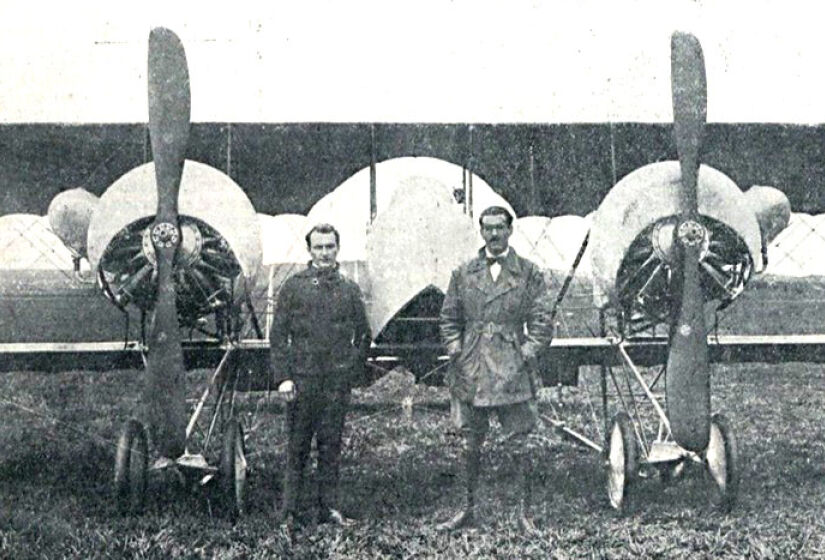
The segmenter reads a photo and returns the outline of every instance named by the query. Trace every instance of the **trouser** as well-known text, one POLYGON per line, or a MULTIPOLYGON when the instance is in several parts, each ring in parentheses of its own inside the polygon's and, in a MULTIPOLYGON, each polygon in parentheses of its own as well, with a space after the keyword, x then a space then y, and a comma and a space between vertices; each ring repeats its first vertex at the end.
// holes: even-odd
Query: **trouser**
POLYGON ((287 404, 287 425, 288 433, 287 456, 287 466, 285 476, 283 509, 286 514, 299 514, 300 504, 304 503, 305 479, 304 472, 309 455, 313 436, 315 436, 318 451, 317 490, 317 503, 323 512, 336 506, 339 465, 343 427, 349 400, 349 391, 329 392, 310 385, 298 389, 295 400, 287 404))
POLYGON ((502 446, 519 466, 521 478, 520 482, 521 506, 529 510, 532 492, 531 476, 533 469, 532 459, 533 443, 530 437, 540 422, 535 402, 531 401, 496 407, 476 407, 468 403, 452 399, 451 406, 453 420, 463 433, 465 438, 465 447, 464 452, 466 507, 473 510, 475 503, 475 490, 478 483, 481 449, 489 427, 489 417, 493 412, 497 415, 503 429, 502 446))

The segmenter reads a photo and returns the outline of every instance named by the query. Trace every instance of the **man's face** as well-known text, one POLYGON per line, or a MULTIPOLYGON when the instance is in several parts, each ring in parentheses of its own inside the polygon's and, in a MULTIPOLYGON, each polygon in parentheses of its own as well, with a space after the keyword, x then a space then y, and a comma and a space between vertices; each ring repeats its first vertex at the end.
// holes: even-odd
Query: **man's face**
POLYGON ((512 231, 511 227, 507 224, 507 217, 504 215, 489 215, 482 218, 481 227, 481 234, 485 242, 487 250, 493 255, 497 255, 505 251, 508 246, 508 241, 512 231))
POLYGON ((310 246, 309 250, 311 257, 313 266, 320 268, 328 268, 335 265, 339 248, 334 233, 323 233, 315 231, 310 236, 310 246))

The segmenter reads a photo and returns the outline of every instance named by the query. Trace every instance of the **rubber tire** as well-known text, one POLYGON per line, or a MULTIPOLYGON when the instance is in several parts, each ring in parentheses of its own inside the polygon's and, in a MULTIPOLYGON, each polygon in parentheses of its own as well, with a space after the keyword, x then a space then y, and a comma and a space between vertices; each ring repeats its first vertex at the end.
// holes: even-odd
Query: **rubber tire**
POLYGON ((133 418, 124 423, 118 442, 115 463, 114 487, 116 503, 120 512, 133 514, 142 513, 145 503, 147 484, 148 460, 148 449, 146 432, 142 424, 133 418))
POLYGON ((239 518, 244 510, 246 475, 247 470, 245 457, 246 453, 243 435, 243 431, 239 422, 233 418, 227 424, 223 433, 219 472, 219 484, 224 514, 233 521, 239 518))
POLYGON ((635 432, 631 419, 627 413, 621 412, 614 416, 605 446, 606 485, 608 497, 611 507, 618 512, 622 512, 626 509, 630 489, 637 479, 639 467, 639 452, 635 432))
POLYGON ((708 446, 705 452, 705 462, 709 477, 715 487, 714 497, 716 505, 724 512, 729 512, 734 505, 738 496, 740 477, 738 447, 731 424, 723 414, 714 414, 711 419, 711 425, 708 446))

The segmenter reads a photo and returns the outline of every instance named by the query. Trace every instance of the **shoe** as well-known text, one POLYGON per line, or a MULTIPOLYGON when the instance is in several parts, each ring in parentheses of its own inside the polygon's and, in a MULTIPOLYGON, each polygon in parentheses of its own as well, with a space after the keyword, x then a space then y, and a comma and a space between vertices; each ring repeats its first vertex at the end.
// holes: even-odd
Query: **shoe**
POLYGON ((320 517, 319 524, 327 523, 341 527, 347 527, 355 524, 355 520, 352 519, 345 516, 339 511, 330 507, 326 513, 320 517))
POLYGON ((466 509, 461 511, 448 521, 441 523, 436 526, 436 531, 441 533, 450 532, 474 525, 474 514, 472 509, 466 509))
POLYGON ((521 512, 518 517, 518 524, 519 528, 525 536, 533 537, 537 537, 539 533, 532 520, 531 517, 524 512, 521 512))
POLYGON ((287 514, 284 518, 280 528, 281 532, 291 547, 295 544, 295 538, 296 524, 294 516, 291 514, 287 514))

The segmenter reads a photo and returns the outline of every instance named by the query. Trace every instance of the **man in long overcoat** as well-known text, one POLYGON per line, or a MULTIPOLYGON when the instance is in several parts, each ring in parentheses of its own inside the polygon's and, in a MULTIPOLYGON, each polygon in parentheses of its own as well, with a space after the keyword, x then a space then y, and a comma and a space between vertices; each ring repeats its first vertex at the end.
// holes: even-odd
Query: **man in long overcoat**
POLYGON ((521 468, 521 501, 518 518, 520 528, 529 533, 536 532, 529 513, 531 467, 527 436, 536 429, 539 422, 535 399, 540 382, 536 369, 536 358, 540 350, 550 342, 552 331, 546 299, 547 288, 542 272, 534 263, 518 255, 509 245, 513 217, 506 208, 494 206, 482 212, 479 221, 485 246, 476 257, 453 271, 440 316, 440 332, 451 362, 448 378, 453 419, 465 436, 465 479, 466 507, 450 520, 438 526, 440 530, 450 531, 471 524, 474 520, 474 501, 480 465, 480 449, 489 426, 489 415, 495 411, 505 432, 506 440, 521 468))
POLYGON ((295 524, 305 521, 306 517, 299 507, 304 489, 304 473, 312 438, 316 437, 318 453, 318 475, 317 504, 319 508, 319 521, 343 524, 347 521, 337 509, 336 500, 342 433, 352 385, 361 381, 371 336, 362 296, 358 285, 340 274, 336 260, 340 241, 339 233, 331 225, 321 224, 312 228, 305 238, 312 259, 306 269, 290 277, 285 283, 278 297, 270 333, 271 361, 279 391, 287 400, 287 417, 288 439, 283 504, 284 521, 290 536, 295 524))

